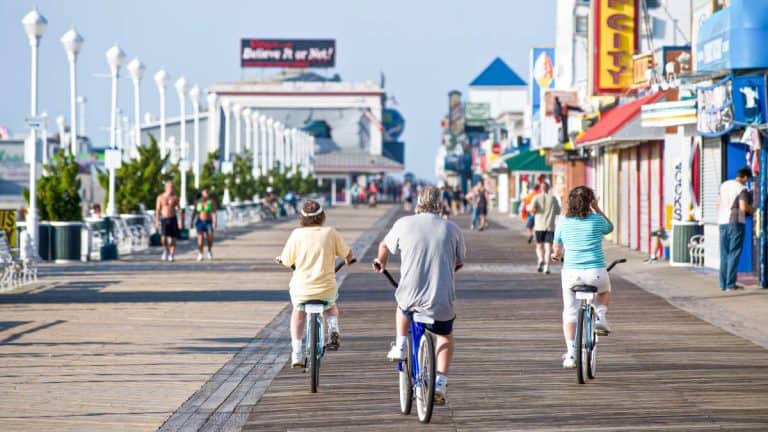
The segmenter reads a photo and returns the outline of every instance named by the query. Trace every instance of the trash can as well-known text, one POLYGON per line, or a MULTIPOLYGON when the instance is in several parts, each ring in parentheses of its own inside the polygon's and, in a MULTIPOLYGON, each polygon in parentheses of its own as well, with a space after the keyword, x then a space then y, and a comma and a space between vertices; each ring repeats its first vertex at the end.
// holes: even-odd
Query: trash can
POLYGON ((521 200, 519 199, 514 199, 512 200, 511 201, 511 207, 510 205, 511 210, 511 214, 518 215, 520 214, 520 210, 521 200))
POLYGON ((100 258, 102 261, 113 260, 118 260, 118 249, 116 244, 113 240, 112 229, 112 220, 108 217, 104 218, 104 222, 102 234, 104 241, 100 249, 100 258))
POLYGON ((679 221, 672 221, 671 250, 670 265, 675 266, 690 266, 690 252, 688 248, 689 241, 693 236, 703 234, 703 225, 697 222, 679 221))
POLYGON ((46 261, 50 261, 54 260, 55 252, 55 244, 53 240, 52 230, 50 222, 44 221, 38 223, 38 236, 37 240, 38 244, 38 253, 41 259, 46 261))
POLYGON ((80 261, 81 257, 81 245, 82 239, 81 235, 82 227, 82 222, 66 222, 57 221, 49 223, 52 248, 52 256, 50 259, 57 263, 64 263, 80 261))

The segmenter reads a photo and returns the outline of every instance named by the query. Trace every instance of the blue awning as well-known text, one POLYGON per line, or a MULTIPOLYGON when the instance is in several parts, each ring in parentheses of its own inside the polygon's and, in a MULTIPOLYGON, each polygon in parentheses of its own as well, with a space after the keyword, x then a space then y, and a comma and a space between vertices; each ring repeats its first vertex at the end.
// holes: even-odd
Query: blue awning
POLYGON ((731 0, 730 6, 715 13, 701 24, 696 45, 696 70, 702 72, 718 72, 731 70, 746 69, 768 68, 768 52, 765 48, 765 44, 768 39, 768 2, 764 0, 731 0))

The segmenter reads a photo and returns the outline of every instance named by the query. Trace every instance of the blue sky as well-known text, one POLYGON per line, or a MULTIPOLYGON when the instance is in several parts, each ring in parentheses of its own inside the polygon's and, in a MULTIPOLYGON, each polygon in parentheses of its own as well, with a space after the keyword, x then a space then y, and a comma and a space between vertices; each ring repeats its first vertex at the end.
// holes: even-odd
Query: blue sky
MULTIPOLYGON (((68 66, 59 37, 74 25, 86 40, 78 62, 79 93, 87 97, 87 131, 98 145, 108 145, 110 80, 94 76, 108 72, 104 53, 114 42, 119 44, 130 58, 138 55, 148 68, 142 87, 142 112, 159 110, 159 100, 150 74, 164 66, 174 80, 181 74, 204 88, 211 82, 237 80, 243 76, 238 57, 240 37, 336 38, 337 47, 337 72, 347 81, 378 81, 381 70, 386 74, 386 90, 397 98, 400 110, 406 118, 406 169, 428 179, 434 176, 434 157, 440 142, 439 120, 447 111, 447 92, 452 89, 465 90, 468 83, 498 55, 527 80, 529 46, 554 43, 555 0, 477 0, 471 1, 445 0, 392 0, 382 3, 367 0, 281 1, 133 0, 129 1, 83 0, 0 1, 0 41, 5 65, 0 70, 3 100, 0 106, 0 124, 21 133, 29 107, 29 49, 20 19, 36 5, 50 22, 40 48, 40 109, 53 117, 62 114, 68 119, 68 66)), ((132 111, 132 94, 129 80, 121 81, 120 107, 132 111)), ((174 96, 168 103, 169 115, 177 115, 178 105, 174 96)), ((260 72, 246 70, 246 77, 259 76, 260 72)))

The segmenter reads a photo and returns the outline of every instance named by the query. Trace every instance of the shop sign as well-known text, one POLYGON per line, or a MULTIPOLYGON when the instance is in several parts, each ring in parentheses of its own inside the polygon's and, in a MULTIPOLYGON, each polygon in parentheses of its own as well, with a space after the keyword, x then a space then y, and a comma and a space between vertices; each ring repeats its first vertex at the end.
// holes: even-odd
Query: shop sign
POLYGON ((632 79, 633 88, 639 88, 648 86, 650 83, 650 72, 652 72, 654 68, 654 61, 652 53, 647 53, 643 54, 640 54, 633 56, 633 81, 632 79))
POLYGON ((453 149, 458 142, 460 137, 464 134, 465 130, 464 110, 461 98, 461 92, 454 90, 449 93, 449 133, 451 137, 451 143, 449 150, 453 149))
POLYGON ((532 78, 529 83, 530 101, 530 111, 534 120, 538 119, 538 113, 542 104, 543 94, 548 89, 554 87, 555 83, 555 58, 556 52, 554 47, 535 47, 531 49, 530 66, 530 75, 532 78))
POLYGON ((696 99, 689 99, 687 100, 655 103, 641 106, 641 123, 643 127, 660 127, 677 126, 697 123, 697 103, 696 99))
POLYGON ((692 72, 692 61, 691 46, 668 46, 662 48, 662 58, 665 76, 667 76, 671 73, 678 75, 692 72))
POLYGON ((554 116, 555 98, 559 98, 561 104, 571 106, 580 106, 579 101, 578 92, 575 90, 549 90, 545 92, 545 115, 549 117, 554 116))
POLYGON ((489 121, 491 116, 490 113, 491 108, 489 103, 472 103, 470 102, 465 104, 464 112, 466 124, 474 126, 479 126, 486 125, 489 121))
POLYGON ((0 230, 4 231, 6 239, 10 248, 12 249, 16 248, 16 217, 17 213, 16 210, 10 209, 0 209, 0 230))
POLYGON ((241 67, 268 67, 291 68, 330 68, 335 66, 335 58, 336 48, 334 39, 244 39, 241 42, 241 67))
POLYGON ((633 55, 638 45, 638 0, 595 0, 594 5, 593 60, 592 68, 593 72, 592 88, 594 95, 623 93, 632 86, 633 55))
POLYGON ((738 76, 733 78, 733 103, 734 117, 735 121, 741 123, 758 125, 766 122, 766 82, 764 74, 738 76))
POLYGON ((709 86, 697 88, 697 131, 701 136, 710 137, 714 137, 723 135, 729 132, 734 126, 733 98, 732 97, 732 80, 728 77, 719 82, 709 86))

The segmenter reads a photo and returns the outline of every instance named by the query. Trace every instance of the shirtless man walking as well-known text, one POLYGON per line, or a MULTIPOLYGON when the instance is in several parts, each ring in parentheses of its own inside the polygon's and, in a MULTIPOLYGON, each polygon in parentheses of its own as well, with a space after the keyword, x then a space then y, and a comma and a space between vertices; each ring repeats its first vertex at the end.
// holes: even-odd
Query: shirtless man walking
POLYGON ((179 235, 179 230, 184 227, 179 221, 177 214, 181 211, 179 199, 175 194, 173 189, 173 185, 171 181, 167 181, 164 186, 166 190, 157 197, 155 213, 156 228, 161 232, 161 241, 163 248, 163 254, 161 260, 173 262, 175 258, 176 244, 176 240, 179 235))

